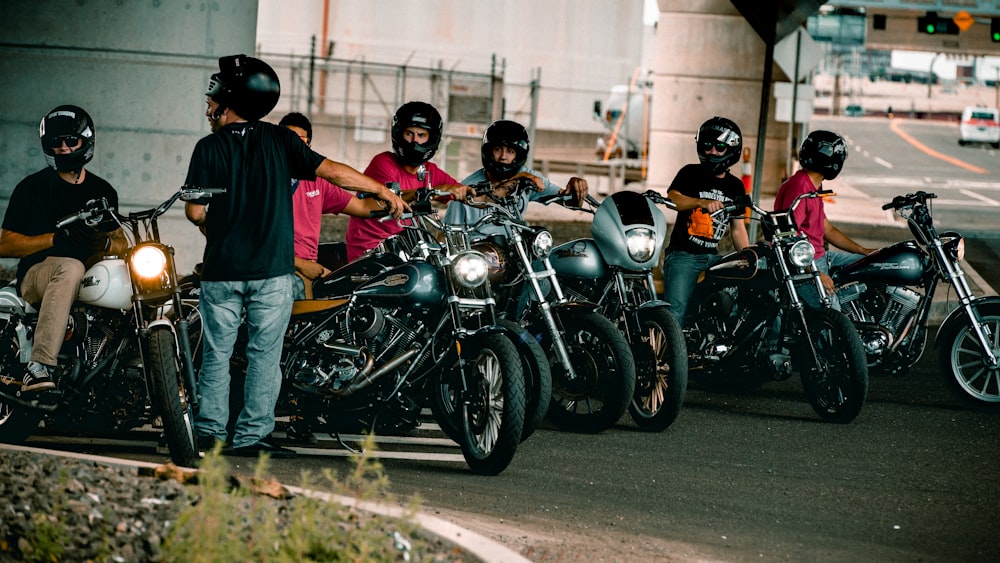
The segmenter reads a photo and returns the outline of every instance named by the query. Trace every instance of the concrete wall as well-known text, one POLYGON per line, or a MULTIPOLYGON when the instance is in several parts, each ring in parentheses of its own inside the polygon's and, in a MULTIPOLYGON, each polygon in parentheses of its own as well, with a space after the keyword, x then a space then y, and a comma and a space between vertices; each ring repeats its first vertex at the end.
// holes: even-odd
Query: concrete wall
MULTIPOLYGON (((744 136, 744 147, 756 151, 760 104, 766 45, 728 0, 658 0, 660 17, 657 28, 652 68, 654 88, 652 105, 648 186, 665 190, 681 166, 697 161, 694 138, 698 128, 708 118, 718 115, 730 118, 740 126, 744 136)), ((787 125, 771 120, 768 125, 762 193, 775 193, 780 182, 786 147, 787 125)), ((738 178, 741 174, 741 163, 730 169, 738 178)), ((774 98, 769 101, 773 116, 774 98)), ((776 70, 775 79, 783 76, 776 70)), ((757 157, 752 152, 751 163, 757 157)))
MULTIPOLYGON (((169 197, 183 183, 194 143, 211 131, 204 116, 206 87, 210 75, 218 69, 217 57, 240 52, 254 54, 257 17, 256 1, 169 2, 156 0, 3 0, 0 4, 0 172, 0 215, 5 213, 9 194, 22 178, 46 166, 38 138, 38 122, 47 111, 60 104, 75 104, 85 109, 95 121, 97 141, 95 156, 87 168, 109 181, 119 192, 123 210, 152 207, 169 197)), ((183 207, 177 204, 161 225, 162 239, 176 247, 179 271, 186 272, 202 258, 203 238, 183 218, 183 207)), ((16 260, 0 260, 0 267, 16 264, 16 260)))

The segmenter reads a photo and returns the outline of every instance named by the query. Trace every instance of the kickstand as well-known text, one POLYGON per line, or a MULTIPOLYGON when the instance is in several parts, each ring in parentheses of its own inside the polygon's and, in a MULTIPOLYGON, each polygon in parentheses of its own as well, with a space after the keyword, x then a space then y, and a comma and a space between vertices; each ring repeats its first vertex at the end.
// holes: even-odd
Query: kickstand
POLYGON ((359 455, 363 453, 363 448, 362 450, 356 449, 350 446, 343 441, 339 432, 336 432, 330 435, 335 438, 338 444, 346 450, 354 454, 359 455))

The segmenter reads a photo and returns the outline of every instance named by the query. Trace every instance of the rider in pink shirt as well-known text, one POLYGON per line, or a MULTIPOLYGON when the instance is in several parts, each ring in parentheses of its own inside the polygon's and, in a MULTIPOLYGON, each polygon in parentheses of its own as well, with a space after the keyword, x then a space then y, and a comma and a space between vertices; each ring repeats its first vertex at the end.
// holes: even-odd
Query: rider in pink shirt
MULTIPOLYGON (((411 101, 401 106, 394 115, 391 130, 392 150, 377 154, 363 173, 383 183, 398 182, 403 192, 429 186, 439 190, 449 191, 454 199, 465 199, 467 188, 433 163, 429 162, 436 152, 443 134, 443 121, 438 111, 431 105, 423 102, 411 101)), ((353 261, 389 237, 403 231, 397 221, 382 221, 373 218, 352 216, 349 220, 346 236, 348 260, 353 261)))

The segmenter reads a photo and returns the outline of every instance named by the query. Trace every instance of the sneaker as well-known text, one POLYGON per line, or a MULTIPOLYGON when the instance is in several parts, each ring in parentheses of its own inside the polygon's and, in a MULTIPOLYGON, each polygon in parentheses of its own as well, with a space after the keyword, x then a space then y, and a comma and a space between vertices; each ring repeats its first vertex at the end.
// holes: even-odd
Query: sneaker
POLYGON ((305 421, 300 419, 290 422, 285 431, 288 442, 310 446, 314 446, 318 444, 318 439, 309 428, 305 421))
POLYGON ((296 458, 298 454, 292 450, 261 441, 251 445, 239 447, 227 447, 222 450, 222 455, 244 457, 257 457, 262 454, 266 453, 270 457, 274 459, 289 459, 296 458))
POLYGON ((22 392, 36 391, 54 389, 56 386, 52 378, 49 366, 47 366, 30 360, 27 366, 27 371, 22 380, 22 392))

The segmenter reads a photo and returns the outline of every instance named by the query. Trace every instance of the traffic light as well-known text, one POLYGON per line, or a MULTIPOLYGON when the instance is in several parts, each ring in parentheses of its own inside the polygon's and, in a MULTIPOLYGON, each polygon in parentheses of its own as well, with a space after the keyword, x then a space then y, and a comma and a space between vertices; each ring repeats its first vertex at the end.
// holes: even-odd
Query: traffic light
POLYGON ((918 32, 929 34, 941 34, 956 35, 961 31, 952 18, 939 18, 936 11, 928 11, 924 16, 918 17, 918 32))
POLYGON ((1000 18, 995 17, 991 19, 991 26, 990 35, 992 42, 1000 42, 1000 18))

